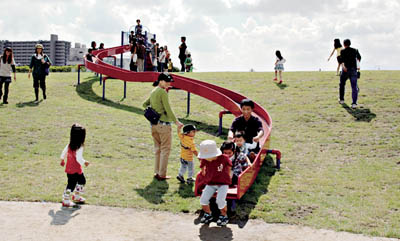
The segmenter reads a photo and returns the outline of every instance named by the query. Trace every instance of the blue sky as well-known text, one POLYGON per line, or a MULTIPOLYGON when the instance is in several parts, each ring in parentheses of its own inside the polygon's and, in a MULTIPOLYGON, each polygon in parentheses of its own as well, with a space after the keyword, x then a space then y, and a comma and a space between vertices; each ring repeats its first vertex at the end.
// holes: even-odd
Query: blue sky
POLYGON ((289 0, 177 0, 133 1, 117 0, 111 1, 99 0, 73 1, 55 0, 51 1, 23 0, 10 1, 0 0, 2 8, 10 11, 2 11, 0 18, 0 39, 17 40, 28 40, 49 39, 51 33, 58 34, 60 40, 89 44, 92 40, 110 47, 120 44, 120 34, 122 30, 128 31, 130 26, 134 25, 137 18, 141 19, 143 24, 156 34, 158 42, 169 47, 175 64, 179 63, 177 58, 180 35, 186 36, 188 48, 192 54, 196 71, 248 71, 252 68, 258 71, 272 71, 275 58, 275 50, 279 49, 287 60, 285 67, 287 71, 320 70, 336 70, 336 58, 326 61, 333 48, 333 38, 351 38, 354 47, 358 48, 362 56, 361 69, 399 69, 400 57, 400 0, 340 0, 336 1, 318 0, 293 1, 289 0))

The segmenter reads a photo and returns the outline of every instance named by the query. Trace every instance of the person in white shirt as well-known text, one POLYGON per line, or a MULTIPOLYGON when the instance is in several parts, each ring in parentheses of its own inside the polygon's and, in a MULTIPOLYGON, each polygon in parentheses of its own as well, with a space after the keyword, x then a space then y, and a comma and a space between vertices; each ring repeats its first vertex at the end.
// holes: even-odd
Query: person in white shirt
POLYGON ((3 104, 8 104, 9 85, 11 82, 11 70, 13 73, 14 77, 14 81, 16 81, 16 74, 15 61, 14 61, 12 49, 7 47, 4 51, 2 56, 0 56, 0 99, 1 101, 3 95, 3 104), (4 97, 3 94, 2 90, 3 88, 3 83, 4 85, 4 97))

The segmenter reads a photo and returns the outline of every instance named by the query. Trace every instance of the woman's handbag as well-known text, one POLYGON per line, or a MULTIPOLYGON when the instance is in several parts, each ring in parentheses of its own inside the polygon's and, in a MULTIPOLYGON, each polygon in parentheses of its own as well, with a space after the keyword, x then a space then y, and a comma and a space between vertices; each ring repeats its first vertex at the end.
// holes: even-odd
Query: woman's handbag
POLYGON ((144 111, 144 115, 149 122, 154 125, 156 125, 157 124, 159 120, 161 115, 154 110, 153 108, 149 107, 147 107, 144 111))

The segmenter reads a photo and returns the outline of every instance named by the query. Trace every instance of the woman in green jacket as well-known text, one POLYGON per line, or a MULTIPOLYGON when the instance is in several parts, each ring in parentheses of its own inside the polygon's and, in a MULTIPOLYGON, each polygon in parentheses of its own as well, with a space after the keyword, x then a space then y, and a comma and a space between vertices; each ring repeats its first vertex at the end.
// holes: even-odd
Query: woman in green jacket
POLYGON ((161 73, 158 78, 153 84, 153 86, 156 86, 151 93, 149 98, 144 102, 143 107, 148 108, 146 107, 151 106, 155 111, 161 115, 158 123, 154 125, 153 123, 151 127, 155 150, 155 164, 154 177, 159 180, 169 179, 170 177, 166 175, 167 171, 168 160, 171 148, 171 142, 172 136, 171 123, 175 121, 175 124, 179 126, 184 126, 176 117, 173 111, 170 106, 167 90, 170 86, 173 81, 173 77, 165 73, 161 73))
POLYGON ((47 55, 43 53, 43 45, 41 44, 36 44, 35 49, 35 53, 36 54, 32 55, 30 64, 29 69, 28 77, 29 79, 32 72, 33 78, 33 85, 35 93, 36 101, 38 101, 39 89, 39 85, 42 90, 43 95, 43 99, 46 99, 46 82, 45 84, 46 75, 48 75, 49 68, 51 64, 51 60, 50 59, 47 55))

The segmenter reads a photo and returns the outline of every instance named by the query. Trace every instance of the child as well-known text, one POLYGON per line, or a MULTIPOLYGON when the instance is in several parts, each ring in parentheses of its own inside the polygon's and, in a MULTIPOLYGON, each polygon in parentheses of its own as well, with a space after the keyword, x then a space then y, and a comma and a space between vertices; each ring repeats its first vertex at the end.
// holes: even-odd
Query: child
POLYGON ((173 72, 173 64, 171 58, 169 58, 168 61, 168 72, 173 72))
POLYGON ((279 50, 276 51, 276 56, 277 58, 275 64, 275 76, 274 81, 277 81, 277 73, 279 70, 279 74, 280 80, 278 84, 281 84, 283 82, 282 77, 282 71, 284 71, 284 67, 283 65, 286 61, 282 56, 279 50))
POLYGON ((239 152, 244 154, 245 155, 250 158, 251 162, 252 161, 255 159, 257 150, 257 144, 256 142, 250 143, 246 143, 245 138, 245 134, 243 131, 239 131, 235 133, 234 140, 235 143, 239 152))
POLYGON ((193 67, 192 60, 190 52, 187 56, 187 58, 185 60, 184 65, 185 63, 186 72, 192 72, 193 67))
POLYGON ((83 157, 83 148, 85 140, 86 132, 85 128, 78 124, 73 124, 71 129, 70 136, 70 143, 66 145, 61 155, 61 161, 60 165, 63 166, 65 165, 65 157, 67 157, 67 161, 65 171, 67 174, 68 180, 68 184, 64 192, 63 197, 62 205, 65 207, 71 207, 75 206, 75 203, 84 203, 85 199, 81 195, 83 192, 83 188, 86 182, 85 176, 82 171, 82 165, 88 166, 90 164, 83 157), (75 193, 72 197, 72 203, 70 197, 75 188, 75 193))
POLYGON ((334 39, 334 47, 328 59, 328 62, 336 50, 337 56, 337 60, 338 64, 337 69, 337 74, 335 75, 339 76, 339 71, 341 63, 340 60, 341 50, 343 49, 342 44, 341 44, 339 39, 334 39))
POLYGON ((216 202, 221 213, 217 222, 217 226, 225 226, 228 222, 226 197, 231 181, 231 171, 232 163, 226 155, 222 155, 221 151, 217 147, 215 141, 210 140, 206 140, 200 143, 200 152, 197 158, 201 159, 201 174, 205 176, 206 184, 201 196, 200 201, 202 208, 205 213, 199 222, 206 224, 210 223, 213 219, 210 208, 209 201, 216 191, 217 193, 216 202))
POLYGON ((188 169, 188 173, 187 184, 191 184, 195 181, 193 178, 194 165, 193 164, 193 154, 198 155, 198 153, 196 149, 194 141, 194 137, 196 133, 196 127, 193 125, 185 125, 183 128, 183 133, 181 133, 181 130, 182 126, 178 126, 177 129, 178 136, 180 140, 181 149, 181 153, 180 158, 181 166, 177 178, 181 183, 185 183, 184 177, 183 177, 186 171, 186 169, 188 169))
POLYGON ((239 175, 249 166, 251 165, 251 164, 247 156, 240 152, 236 146, 235 143, 229 141, 225 141, 220 148, 223 154, 227 155, 230 159, 232 163, 232 174, 233 172, 232 181, 232 185, 236 185, 237 184, 239 175))

